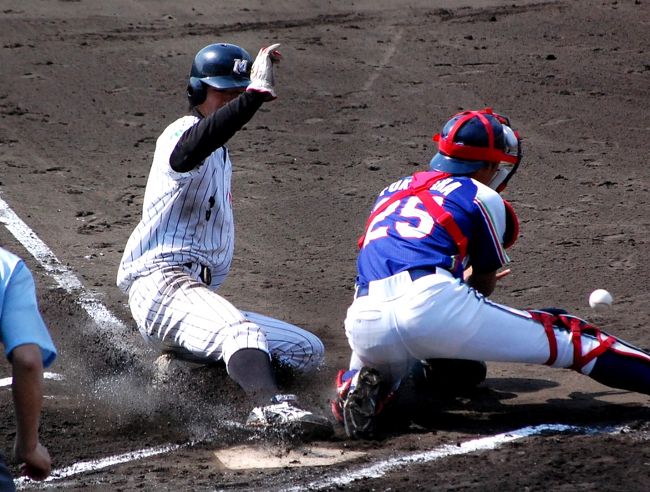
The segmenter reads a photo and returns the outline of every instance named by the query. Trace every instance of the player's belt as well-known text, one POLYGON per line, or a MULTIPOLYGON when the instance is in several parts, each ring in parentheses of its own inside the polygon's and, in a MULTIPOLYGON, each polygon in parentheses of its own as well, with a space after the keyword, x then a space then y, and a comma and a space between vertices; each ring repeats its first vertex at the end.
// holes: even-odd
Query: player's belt
MULTIPOLYGON (((407 270, 410 276, 412 281, 414 281, 422 277, 438 273, 442 271, 448 275, 450 275, 448 271, 435 267, 430 268, 423 268, 407 270)), ((368 284, 364 285, 357 286, 356 297, 360 297, 367 296, 369 291, 368 284)))
MULTIPOLYGON (((200 275, 199 275, 201 280, 204 284, 209 285, 211 284, 212 278, 211 271, 209 267, 202 265, 198 265, 200 268, 200 275)), ((196 265, 195 264, 190 262, 183 265, 188 268, 192 268, 196 265)))

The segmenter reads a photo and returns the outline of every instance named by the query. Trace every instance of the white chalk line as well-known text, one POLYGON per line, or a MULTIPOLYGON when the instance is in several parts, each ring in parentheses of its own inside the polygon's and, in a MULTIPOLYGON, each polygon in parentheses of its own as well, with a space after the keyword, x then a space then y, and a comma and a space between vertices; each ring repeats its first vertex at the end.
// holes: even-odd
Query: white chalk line
MULTIPOLYGON (((44 372, 43 374, 43 378, 45 379, 58 380, 63 380, 63 376, 61 374, 49 372, 44 372)), ((12 384, 13 378, 11 377, 7 377, 5 378, 1 378, 0 381, 0 387, 4 387, 9 386, 12 384)))
POLYGON ((81 305, 95 323, 101 328, 105 329, 126 331, 126 325, 112 314, 98 299, 95 295, 85 290, 82 284, 72 271, 62 264, 50 249, 15 213, 4 200, 0 199, 0 220, 12 234, 53 278, 60 287, 76 298, 76 302, 81 305))
MULTIPOLYGON (((186 447, 191 446, 194 442, 172 445, 164 445, 152 448, 129 452, 96 460, 92 460, 83 462, 79 462, 67 467, 52 471, 51 475, 46 480, 39 482, 44 484, 87 472, 92 472, 116 465, 145 458, 167 453, 186 447)), ((25 477, 21 477, 13 481, 17 489, 22 489, 29 485, 36 485, 40 483, 25 477)))
POLYGON ((620 428, 608 427, 604 428, 576 426, 561 424, 544 424, 542 425, 525 427, 517 430, 473 440, 458 444, 447 444, 428 451, 408 455, 400 456, 386 460, 352 471, 342 474, 339 470, 335 476, 330 476, 304 485, 283 489, 283 492, 296 492, 306 490, 318 490, 333 487, 341 487, 358 480, 378 478, 395 469, 413 464, 420 464, 452 456, 466 454, 478 451, 495 449, 503 444, 528 437, 539 435, 548 432, 571 432, 583 434, 595 434, 617 432, 620 428))
MULTIPOLYGON (((401 456, 381 461, 354 471, 349 471, 342 475, 340 471, 334 476, 323 478, 305 485, 283 489, 283 492, 295 492, 305 490, 317 490, 335 486, 344 486, 358 480, 379 478, 396 468, 425 463, 447 457, 494 449, 506 443, 546 433, 572 432, 579 434, 591 434, 610 433, 620 431, 621 427, 586 427, 561 424, 545 424, 527 427, 508 432, 457 444, 449 444, 424 452, 401 456)), ((33 485, 43 489, 62 484, 51 483, 83 473, 93 472, 113 466, 175 451, 209 440, 209 436, 182 444, 170 444, 134 451, 99 459, 76 463, 67 467, 52 471, 50 477, 40 483, 23 477, 14 480, 17 490, 33 485)), ((231 422, 232 426, 243 427, 239 423, 231 422)))
POLYGON ((365 92, 370 90, 379 76, 381 71, 386 67, 395 53, 400 40, 403 34, 403 29, 399 29, 395 34, 377 67, 375 69, 370 75, 365 84, 363 86, 361 90, 365 92))
MULTIPOLYGON (((11 234, 16 238, 54 280, 60 287, 73 296, 78 304, 81 305, 98 327, 111 331, 114 335, 119 335, 116 331, 126 331, 126 325, 117 318, 99 301, 95 295, 85 290, 80 280, 75 276, 73 272, 62 264, 51 250, 8 205, 5 201, 0 198, 0 220, 11 234)), ((151 456, 172 451, 181 447, 190 446, 194 442, 190 442, 180 445, 167 445, 150 449, 145 449, 103 459, 77 463, 63 469, 53 471, 51 475, 45 482, 56 480, 87 471, 92 471, 128 461, 145 458, 151 456)), ((59 374, 44 372, 44 379, 62 379, 59 374)), ((3 378, 0 382, 0 387, 11 383, 13 378, 3 378)), ((18 485, 32 481, 23 477, 14 481, 18 485)))
MULTIPOLYGON (((113 466, 125 463, 172 452, 185 448, 191 447, 197 444, 211 441, 215 436, 217 432, 212 432, 202 437, 180 444, 166 444, 150 448, 142 449, 121 454, 98 459, 75 463, 67 467, 53 470, 48 478, 42 481, 35 481, 23 476, 13 481, 18 491, 29 486, 34 486, 38 488, 61 487, 60 480, 81 474, 95 472, 113 466)), ((230 429, 244 429, 244 425, 234 421, 227 420, 225 421, 220 421, 220 427, 224 427, 230 429)), ((67 484, 77 483, 73 481, 67 484)))
MULTIPOLYGON (((43 379, 58 380, 62 380, 65 378, 61 374, 49 372, 43 372, 43 379)), ((13 381, 12 377, 0 378, 0 387, 5 388, 8 390, 11 390, 10 386, 12 385, 13 381)), ((43 395, 43 399, 68 399, 68 397, 63 396, 43 395)))
MULTIPOLYGON (((362 87, 362 92, 369 92, 381 73, 388 65, 395 53, 403 35, 404 29, 400 27, 394 34, 389 44, 377 66, 375 68, 370 74, 368 78, 362 87)), ((365 157, 362 162, 364 166, 377 162, 381 160, 375 156, 365 157)))

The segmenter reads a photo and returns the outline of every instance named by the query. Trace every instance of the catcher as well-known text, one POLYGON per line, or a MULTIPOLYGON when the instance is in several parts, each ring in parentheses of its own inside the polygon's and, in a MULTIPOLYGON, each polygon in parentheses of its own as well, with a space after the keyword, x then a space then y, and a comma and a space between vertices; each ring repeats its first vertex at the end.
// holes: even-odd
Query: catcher
POLYGON ((478 384, 485 376, 485 361, 532 363, 576 370, 607 386, 650 394, 650 355, 584 321, 559 309, 522 311, 489 301, 497 282, 509 270, 499 271, 510 261, 505 251, 517 238, 518 222, 512 207, 500 195, 522 161, 520 139, 507 118, 486 109, 455 114, 434 138, 440 148, 430 162, 430 170, 399 179, 382 190, 367 223, 365 232, 359 241, 358 272, 355 298, 347 312, 345 327, 352 354, 349 371, 339 371, 337 379, 338 398, 332 404, 333 413, 351 439, 372 437, 377 429, 377 419, 400 385, 401 381, 415 365, 451 367, 464 373, 466 384, 478 384))

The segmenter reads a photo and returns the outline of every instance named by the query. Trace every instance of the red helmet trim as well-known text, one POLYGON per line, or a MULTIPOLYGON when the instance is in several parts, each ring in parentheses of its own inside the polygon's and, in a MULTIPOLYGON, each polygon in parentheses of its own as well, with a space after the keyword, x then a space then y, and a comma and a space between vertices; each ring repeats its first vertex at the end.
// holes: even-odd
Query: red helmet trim
POLYGON ((494 162, 506 162, 514 164, 518 163, 520 158, 506 153, 495 147, 493 127, 485 116, 487 114, 494 116, 501 124, 507 124, 507 119, 499 115, 493 113, 491 107, 481 111, 466 111, 458 114, 459 118, 455 122, 445 138, 440 133, 433 135, 433 141, 437 142, 441 153, 450 157, 467 160, 494 162), (482 147, 468 146, 454 142, 455 135, 466 122, 476 116, 483 124, 488 136, 488 147, 482 147))

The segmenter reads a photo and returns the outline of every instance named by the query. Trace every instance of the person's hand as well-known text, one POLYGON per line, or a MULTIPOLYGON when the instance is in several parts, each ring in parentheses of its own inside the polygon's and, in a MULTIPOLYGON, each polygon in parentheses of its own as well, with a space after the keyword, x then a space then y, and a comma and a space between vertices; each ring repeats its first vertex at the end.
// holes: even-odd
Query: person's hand
MULTIPOLYGON (((511 269, 505 269, 501 271, 496 273, 496 279, 497 281, 507 276, 511 273, 511 269)), ((472 268, 470 265, 464 272, 463 277, 465 282, 468 282, 469 279, 472 274, 472 268)))
POLYGON ((251 83, 247 86, 247 91, 255 91, 266 95, 266 100, 269 101, 276 99, 274 70, 273 66, 279 62, 281 58, 281 54, 276 49, 281 45, 277 43, 260 50, 251 68, 251 83))
POLYGON ((36 447, 29 451, 23 451, 17 441, 14 446, 14 460, 19 463, 19 470, 22 475, 34 480, 44 480, 51 474, 51 458, 46 448, 38 441, 36 447))

